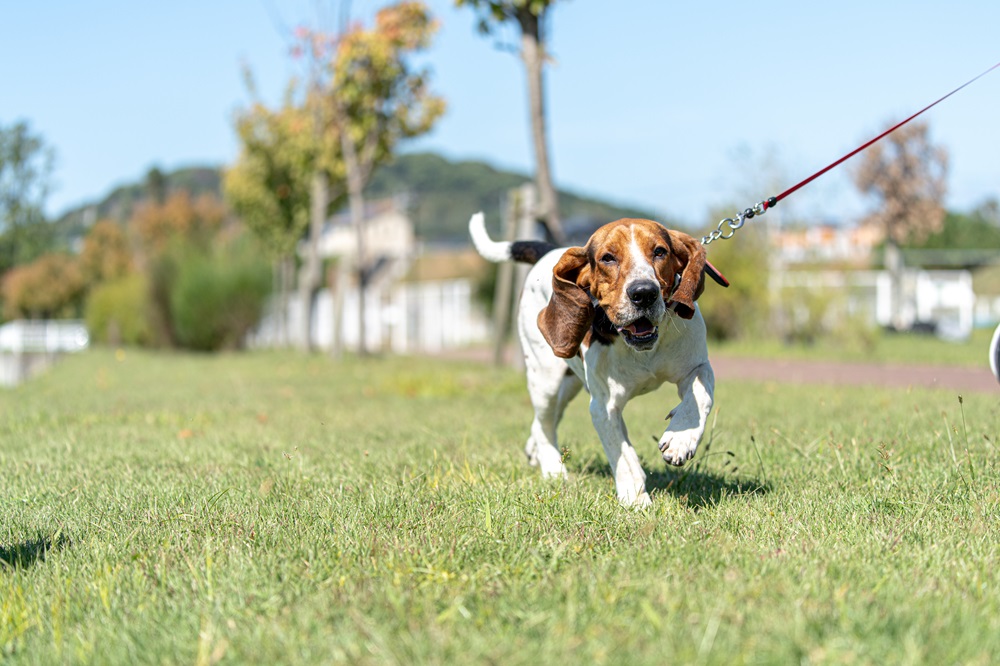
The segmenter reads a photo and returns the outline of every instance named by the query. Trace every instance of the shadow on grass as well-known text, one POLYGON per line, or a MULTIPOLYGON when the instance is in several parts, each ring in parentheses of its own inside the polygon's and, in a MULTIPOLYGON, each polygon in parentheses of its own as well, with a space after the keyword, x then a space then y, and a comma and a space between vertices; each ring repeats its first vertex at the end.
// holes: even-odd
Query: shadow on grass
POLYGON ((700 470, 697 466, 690 469, 662 469, 650 472, 647 477, 647 488, 651 493, 668 492, 680 498, 685 498, 688 505, 696 509, 714 505, 728 497, 764 495, 772 491, 769 484, 756 478, 740 478, 714 472, 700 470))
POLYGON ((49 551, 53 549, 59 550, 69 544, 69 539, 58 531, 55 535, 47 536, 38 535, 35 539, 30 539, 14 545, 0 545, 0 571, 8 569, 23 569, 44 561, 49 551))
MULTIPOLYGON (((735 468, 721 472, 703 469, 701 460, 680 468, 665 467, 661 461, 659 468, 653 469, 647 468, 646 488, 652 494, 669 493, 682 500, 696 510, 717 504, 725 498, 731 497, 765 495, 771 491, 771 486, 767 481, 752 477, 739 477, 735 468)), ((604 458, 592 458, 572 471, 582 474, 591 474, 610 477, 612 473, 604 458)))

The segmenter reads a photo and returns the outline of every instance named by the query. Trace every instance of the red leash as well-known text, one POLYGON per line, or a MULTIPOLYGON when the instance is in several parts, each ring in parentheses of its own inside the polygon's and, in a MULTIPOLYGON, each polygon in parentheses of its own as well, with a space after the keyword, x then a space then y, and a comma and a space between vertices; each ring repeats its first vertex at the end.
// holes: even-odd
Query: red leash
MULTIPOLYGON (((759 215, 763 215, 767 210, 774 207, 777 203, 796 191, 852 157, 935 106, 976 81, 1000 66, 1000 61, 988 69, 872 139, 824 168, 786 190, 778 195, 759 202, 755 206, 746 209, 734 218, 727 218, 720 221, 717 228, 701 239, 702 244, 707 245, 715 240, 731 238, 739 228, 743 226, 747 220, 759 215), (723 229, 728 226, 728 230, 723 229)), ((725 280, 712 266, 712 271, 719 276, 710 274, 718 283, 728 286, 728 281, 724 284, 719 279, 725 280)))

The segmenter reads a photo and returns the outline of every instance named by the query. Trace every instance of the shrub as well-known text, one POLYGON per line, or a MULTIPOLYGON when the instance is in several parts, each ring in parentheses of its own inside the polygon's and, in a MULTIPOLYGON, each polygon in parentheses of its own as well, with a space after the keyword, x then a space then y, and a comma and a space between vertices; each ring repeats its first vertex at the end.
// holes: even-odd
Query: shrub
POLYGON ((169 304, 174 340, 178 346, 196 350, 209 351, 242 347, 247 333, 259 320, 271 287, 270 266, 249 242, 229 246, 210 253, 194 252, 180 258, 176 264, 175 278, 169 292, 169 304))
POLYGON ((770 307, 768 289, 769 272, 766 230, 759 226, 747 225, 732 240, 718 240, 708 246, 708 259, 730 282, 729 288, 723 288, 707 277, 705 291, 697 302, 704 316, 709 337, 718 340, 726 340, 756 336, 768 332, 770 317, 770 307))
POLYGON ((148 280, 140 274, 133 274, 99 285, 93 289, 87 301, 85 317, 90 336, 96 342, 118 345, 122 344, 144 346, 151 344, 153 337, 150 322, 149 303, 148 299, 149 289, 148 280))
POLYGON ((85 289, 84 277, 78 260, 70 255, 59 253, 43 255, 31 263, 16 267, 7 272, 2 281, 2 293, 5 317, 48 318, 78 316, 85 289))

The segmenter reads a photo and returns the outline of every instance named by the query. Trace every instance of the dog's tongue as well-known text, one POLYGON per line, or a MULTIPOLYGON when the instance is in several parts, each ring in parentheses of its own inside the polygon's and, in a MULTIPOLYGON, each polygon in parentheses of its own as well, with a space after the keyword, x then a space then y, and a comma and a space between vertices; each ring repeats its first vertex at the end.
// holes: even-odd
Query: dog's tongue
POLYGON ((643 318, 623 328, 623 330, 627 330, 633 335, 641 336, 650 333, 654 328, 651 322, 644 318, 643 318))

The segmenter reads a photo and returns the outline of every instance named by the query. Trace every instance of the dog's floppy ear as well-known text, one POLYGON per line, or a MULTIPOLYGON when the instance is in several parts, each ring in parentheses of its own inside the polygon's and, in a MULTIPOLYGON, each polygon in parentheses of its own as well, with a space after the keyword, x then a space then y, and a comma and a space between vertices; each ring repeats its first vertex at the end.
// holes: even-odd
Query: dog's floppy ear
POLYGON ((681 232, 669 231, 671 245, 678 265, 676 269, 680 276, 680 281, 673 293, 671 300, 676 304, 675 312, 684 319, 691 319, 694 315, 694 303, 702 293, 704 289, 704 272, 706 261, 706 250, 702 244, 690 236, 681 232))
POLYGON ((594 316, 594 310, 588 290, 590 285, 590 267, 585 247, 572 247, 566 251, 553 269, 553 293, 547 306, 540 311, 537 321, 541 333, 558 358, 571 358, 577 354, 583 339, 592 324, 594 316))

